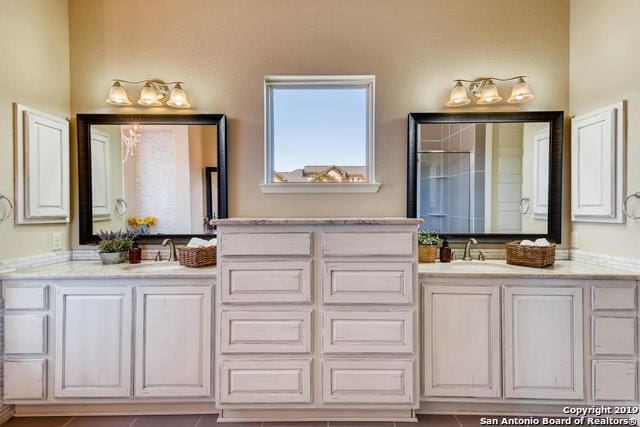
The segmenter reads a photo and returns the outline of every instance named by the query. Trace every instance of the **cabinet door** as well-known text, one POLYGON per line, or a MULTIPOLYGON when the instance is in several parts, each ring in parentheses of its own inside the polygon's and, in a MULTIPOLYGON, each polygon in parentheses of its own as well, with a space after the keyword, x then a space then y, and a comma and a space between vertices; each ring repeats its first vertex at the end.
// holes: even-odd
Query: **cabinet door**
POLYGON ((131 393, 131 358, 132 312, 131 289, 126 287, 77 287, 57 286, 55 300, 56 305, 55 392, 55 397, 128 397, 131 393))
POLYGON ((204 286, 175 286, 170 287, 136 287, 136 329, 135 396, 140 397, 209 396, 211 392, 211 288, 204 286))
POLYGON ((581 288, 530 287, 522 286, 507 286, 504 290, 504 332, 505 354, 505 396, 511 398, 566 399, 583 399, 583 305, 581 288))
POLYGON ((64 120, 45 117, 34 111, 27 111, 24 118, 25 122, 25 164, 27 168, 25 172, 27 218, 63 218, 67 223, 69 216, 69 139, 68 122, 64 120))
POLYGON ((490 286, 426 285, 424 289, 424 332, 425 354, 424 379, 426 396, 499 397, 501 393, 500 348, 500 309, 499 286, 490 286))

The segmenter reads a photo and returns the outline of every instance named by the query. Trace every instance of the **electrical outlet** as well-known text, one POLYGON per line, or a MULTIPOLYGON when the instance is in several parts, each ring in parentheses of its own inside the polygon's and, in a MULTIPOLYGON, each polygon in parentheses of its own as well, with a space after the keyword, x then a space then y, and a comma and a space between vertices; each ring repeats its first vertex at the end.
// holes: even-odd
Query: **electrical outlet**
POLYGON ((52 233, 51 238, 52 249, 53 251, 57 251, 62 250, 62 237, 61 233, 57 232, 58 233, 52 233))

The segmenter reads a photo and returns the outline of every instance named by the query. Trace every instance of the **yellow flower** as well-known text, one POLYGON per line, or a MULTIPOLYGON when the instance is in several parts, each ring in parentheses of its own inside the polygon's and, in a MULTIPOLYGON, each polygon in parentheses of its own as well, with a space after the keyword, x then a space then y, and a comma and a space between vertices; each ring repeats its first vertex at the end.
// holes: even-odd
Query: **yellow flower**
POLYGON ((127 220, 128 224, 128 225, 133 226, 137 225, 137 218, 132 216, 127 218, 129 219, 127 220))
POLYGON ((152 226, 157 224, 157 220, 155 217, 151 216, 148 216, 144 218, 144 223, 149 226, 152 226))

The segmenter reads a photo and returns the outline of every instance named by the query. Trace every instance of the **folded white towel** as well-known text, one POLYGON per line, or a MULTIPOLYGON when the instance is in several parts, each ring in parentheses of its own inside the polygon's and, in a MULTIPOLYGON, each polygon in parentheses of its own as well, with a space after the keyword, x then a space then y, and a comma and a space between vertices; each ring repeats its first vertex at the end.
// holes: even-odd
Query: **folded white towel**
POLYGON ((550 245, 549 241, 545 238, 539 238, 534 242, 535 246, 545 247, 550 245))
POLYGON ((535 246, 535 243, 533 241, 529 240, 522 240, 520 244, 520 245, 525 246, 535 246))
POLYGON ((188 248, 198 248, 205 247, 209 245, 209 241, 199 238, 195 237, 191 239, 187 245, 188 248))
POLYGON ((206 242, 205 247, 217 246, 217 238, 214 238, 206 242))

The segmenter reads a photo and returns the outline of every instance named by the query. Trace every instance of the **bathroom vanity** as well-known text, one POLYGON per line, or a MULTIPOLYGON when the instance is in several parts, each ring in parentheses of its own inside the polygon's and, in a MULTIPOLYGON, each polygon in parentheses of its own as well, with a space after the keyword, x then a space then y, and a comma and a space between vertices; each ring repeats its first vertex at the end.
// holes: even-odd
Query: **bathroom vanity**
POLYGON ((171 263, 107 266, 94 262, 68 262, 2 275, 5 311, 4 399, 15 405, 17 415, 149 413, 219 413, 222 421, 277 420, 411 420, 418 413, 526 414, 530 415, 559 414, 566 405, 638 405, 638 274, 561 260, 547 270, 513 266, 500 261, 417 264, 416 234, 419 219, 227 219, 218 221, 218 267, 190 269, 171 263))
POLYGON ((374 420, 411 420, 419 403, 419 364, 417 258, 417 229, 422 220, 398 218, 394 219, 300 219, 275 220, 231 219, 218 221, 219 269, 217 308, 220 323, 217 350, 216 386, 221 420, 279 420, 296 418, 374 420))
POLYGON ((174 404, 172 411, 197 410, 210 411, 213 404, 212 379, 213 288, 215 283, 215 268, 191 269, 172 263, 103 266, 98 262, 65 262, 26 271, 6 274, 3 281, 5 346, 4 351, 4 402, 17 405, 17 415, 23 411, 37 414, 78 413, 89 411, 112 413, 154 409, 161 412, 168 402, 174 404), (98 405, 87 410, 86 404, 98 405))
POLYGON ((590 405, 636 405, 638 401, 637 300, 638 274, 618 273, 569 261, 558 261, 554 267, 539 270, 525 267, 510 266, 502 262, 490 261, 485 264, 460 262, 449 265, 421 265, 423 362, 422 410, 431 413, 457 413, 494 411, 498 413, 560 413, 563 406, 590 405))

